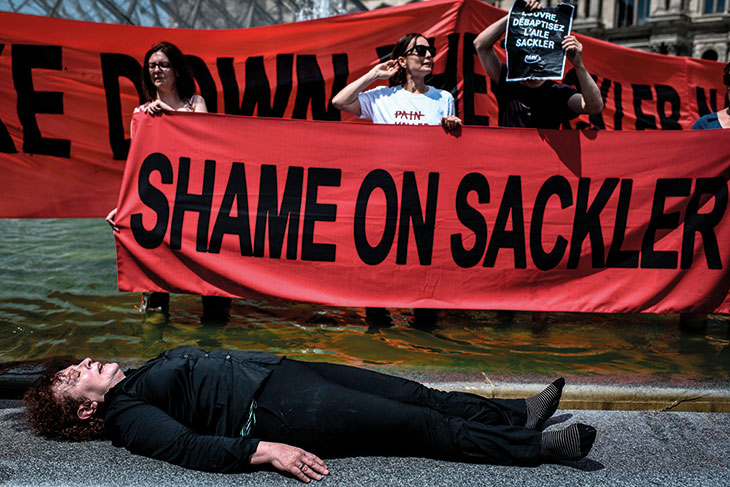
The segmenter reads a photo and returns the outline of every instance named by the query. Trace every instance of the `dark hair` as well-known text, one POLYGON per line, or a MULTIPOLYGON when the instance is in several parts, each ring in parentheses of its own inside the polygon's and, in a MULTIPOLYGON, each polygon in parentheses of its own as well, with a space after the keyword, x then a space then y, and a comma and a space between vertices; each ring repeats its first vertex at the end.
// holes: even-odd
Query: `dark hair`
POLYGON ((192 68, 189 61, 178 47, 171 43, 163 41, 155 45, 145 54, 142 77, 144 97, 150 102, 156 100, 157 96, 157 89, 151 79, 149 68, 149 59, 156 52, 161 51, 167 56, 176 75, 176 81, 175 85, 178 96, 183 100, 191 98, 195 93, 195 83, 192 68))
MULTIPOLYGON (((23 400, 26 406, 26 420, 34 432, 49 439, 64 441, 86 441, 104 438, 104 431, 103 412, 99 409, 90 419, 84 420, 77 417, 77 409, 84 402, 66 397, 59 400, 53 395, 53 386, 58 380, 58 373, 53 370, 45 370, 39 378, 33 382, 24 395, 23 400)), ((79 362, 77 360, 69 359, 64 368, 79 362)))
POLYGON ((725 65, 723 72, 723 80, 724 84, 728 87, 730 87, 730 62, 725 65))
MULTIPOLYGON (((422 37, 430 43, 426 37, 419 33, 410 33, 401 37, 395 44, 391 53, 390 60, 396 60, 400 57, 405 55, 412 40, 422 37)), ((403 69, 399 69, 397 73, 391 77, 389 82, 390 86, 399 86, 406 82, 406 73, 403 69)))

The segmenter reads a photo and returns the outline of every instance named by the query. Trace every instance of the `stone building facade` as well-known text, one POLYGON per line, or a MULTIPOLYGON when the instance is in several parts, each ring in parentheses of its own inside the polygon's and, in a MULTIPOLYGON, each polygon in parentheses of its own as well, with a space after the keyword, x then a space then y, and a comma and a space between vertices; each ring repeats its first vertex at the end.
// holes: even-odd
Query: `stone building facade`
MULTIPOLYGON (((688 56, 725 62, 730 61, 730 0, 571 0, 576 7, 573 31, 635 49, 665 54, 688 56)), ((364 0, 369 9, 408 3, 403 0, 364 0)), ((492 0, 487 2, 505 10, 509 9, 514 0, 492 0)), ((554 6, 562 0, 543 0, 543 6, 554 6)))

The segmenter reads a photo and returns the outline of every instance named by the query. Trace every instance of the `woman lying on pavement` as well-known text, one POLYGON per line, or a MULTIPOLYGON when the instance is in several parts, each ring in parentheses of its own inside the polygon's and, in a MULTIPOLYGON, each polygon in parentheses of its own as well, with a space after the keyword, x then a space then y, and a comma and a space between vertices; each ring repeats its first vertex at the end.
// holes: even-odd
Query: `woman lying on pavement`
POLYGON ((416 382, 350 366, 303 362, 255 351, 206 351, 184 346, 164 353, 135 370, 122 372, 117 363, 94 362, 89 358, 35 381, 24 397, 29 424, 38 433, 53 439, 74 441, 108 438, 129 451, 194 469, 219 472, 247 471, 265 463, 305 481, 319 480, 330 472, 320 457, 365 456, 415 456, 471 462, 511 465, 534 465, 542 462, 576 460, 587 455, 595 439, 596 429, 577 423, 560 430, 540 432, 544 422, 555 413, 565 380, 559 378, 538 395, 525 399, 488 399, 468 393, 435 391, 416 382))

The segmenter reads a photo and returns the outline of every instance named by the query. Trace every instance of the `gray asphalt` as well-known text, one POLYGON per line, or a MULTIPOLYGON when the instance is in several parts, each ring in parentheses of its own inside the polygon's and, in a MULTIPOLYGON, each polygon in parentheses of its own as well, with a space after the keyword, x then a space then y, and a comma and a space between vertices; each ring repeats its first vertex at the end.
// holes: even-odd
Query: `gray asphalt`
MULTIPOLYGON (((548 464, 528 468, 465 464, 417 458, 390 458, 378 457, 335 459, 327 461, 331 474, 317 485, 332 487, 373 486, 420 486, 459 487, 500 485, 555 486, 730 486, 730 417, 728 413, 568 410, 560 409, 547 428, 558 428, 576 421, 591 424, 598 429, 597 440, 589 456, 581 461, 561 464, 548 464)), ((191 471, 162 462, 133 455, 104 441, 73 444, 47 441, 34 436, 23 422, 23 409, 18 401, 0 401, 0 486, 147 486, 161 487, 186 485, 205 486, 290 486, 303 485, 299 481, 272 471, 263 471, 241 474, 214 474, 191 471)))

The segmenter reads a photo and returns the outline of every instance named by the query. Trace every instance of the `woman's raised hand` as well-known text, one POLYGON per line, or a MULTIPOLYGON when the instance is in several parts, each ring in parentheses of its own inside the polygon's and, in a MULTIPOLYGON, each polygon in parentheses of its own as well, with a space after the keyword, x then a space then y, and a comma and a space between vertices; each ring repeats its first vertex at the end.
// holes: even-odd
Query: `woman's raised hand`
POLYGON ((375 79, 389 79, 397 73, 401 66, 397 62, 397 60, 388 60, 388 61, 378 64, 371 69, 371 74, 374 75, 375 79))

